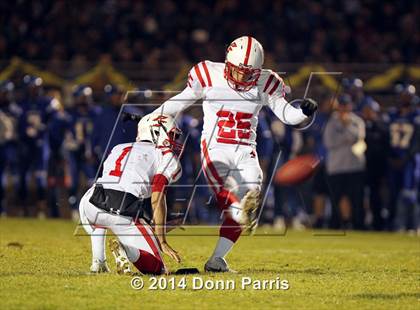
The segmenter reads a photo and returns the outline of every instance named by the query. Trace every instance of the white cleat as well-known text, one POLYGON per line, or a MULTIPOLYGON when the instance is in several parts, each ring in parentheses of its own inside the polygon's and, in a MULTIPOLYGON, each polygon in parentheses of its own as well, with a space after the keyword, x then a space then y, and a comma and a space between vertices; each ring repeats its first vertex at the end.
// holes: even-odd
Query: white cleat
POLYGON ((225 259, 221 257, 211 257, 206 263, 204 267, 204 270, 207 272, 229 272, 236 273, 236 271, 230 269, 225 259))
POLYGON ((116 262, 117 273, 123 275, 132 275, 133 273, 131 270, 130 262, 129 261, 126 253, 123 247, 118 240, 112 238, 109 242, 109 246, 114 257, 116 262))
POLYGON ((106 262, 106 259, 105 261, 101 261, 98 259, 93 259, 92 264, 90 268, 90 272, 95 274, 102 273, 106 273, 110 272, 110 270, 106 262))
POLYGON ((244 228, 252 233, 255 230, 257 222, 257 212, 259 205, 260 196, 260 192, 255 190, 250 190, 252 191, 248 191, 241 201, 241 205, 242 213, 241 217, 240 224, 244 225, 244 228))

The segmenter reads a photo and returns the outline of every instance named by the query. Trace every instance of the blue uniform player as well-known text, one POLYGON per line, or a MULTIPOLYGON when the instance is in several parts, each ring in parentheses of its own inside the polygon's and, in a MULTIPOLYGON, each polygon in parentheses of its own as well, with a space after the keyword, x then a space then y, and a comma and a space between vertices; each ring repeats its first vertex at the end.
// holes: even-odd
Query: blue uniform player
POLYGON ((124 122, 123 120, 122 113, 129 113, 141 116, 143 115, 143 111, 136 106, 125 105, 122 112, 121 110, 123 99, 123 91, 119 86, 109 84, 104 87, 105 99, 105 103, 100 110, 98 118, 94 125, 95 130, 94 131, 93 141, 95 154, 100 160, 107 156, 109 151, 116 145, 129 142, 135 140, 137 133, 137 122, 124 122))
POLYGON ((48 180, 47 184, 48 188, 47 195, 47 202, 51 217, 58 217, 60 214, 58 206, 58 189, 70 186, 66 180, 68 180, 68 175, 66 165, 67 153, 65 147, 66 143, 72 135, 71 129, 72 121, 70 114, 65 109, 61 102, 61 96, 59 92, 55 92, 52 103, 55 108, 49 119, 48 126, 49 157, 48 162, 48 180))
MULTIPOLYGON (((270 165, 274 156, 273 155, 274 146, 273 137, 270 126, 269 114, 265 110, 261 110, 258 116, 257 136, 256 140, 257 144, 256 148, 256 152, 258 155, 260 166, 263 172, 263 191, 269 191, 270 197, 272 197, 272 191, 266 186, 269 186, 268 182, 271 178, 270 165)), ((263 206, 264 210, 273 209, 274 207, 273 199, 268 199, 266 199, 266 204, 263 206)), ((261 220, 266 221, 273 216, 265 216, 269 213, 265 213, 261 220)))
MULTIPOLYGON (((274 142, 273 145, 273 154, 280 154, 280 161, 276 167, 275 167, 277 156, 272 156, 269 171, 275 173, 274 169, 285 163, 299 152, 302 146, 302 136, 300 132, 295 130, 290 126, 286 126, 275 118, 270 111, 269 115, 266 119, 271 121, 270 125, 274 142)), ((287 188, 276 185, 274 185, 274 197, 275 201, 274 218, 274 227, 280 230, 284 229, 286 225, 286 221, 290 221, 295 229, 303 229, 304 227, 299 218, 304 212, 299 204, 297 190, 291 187, 287 188)))
POLYGON ((80 182, 80 174, 83 173, 90 187, 93 182, 97 169, 97 160, 93 151, 93 139, 94 125, 99 115, 99 111, 97 107, 93 106, 92 93, 92 89, 84 84, 76 87, 73 93, 73 107, 68 112, 71 118, 71 134, 66 143, 66 148, 68 156, 71 183, 69 191, 69 203, 72 210, 72 216, 75 221, 78 216, 78 193, 80 182))
POLYGON ((210 193, 206 186, 199 186, 207 183, 202 179, 197 180, 197 177, 200 173, 201 168, 200 153, 200 140, 202 123, 196 118, 190 115, 182 114, 177 117, 179 127, 183 133, 184 145, 182 156, 179 157, 183 173, 175 186, 168 191, 168 200, 172 200, 171 207, 172 217, 184 217, 186 212, 188 212, 188 220, 193 223, 202 222, 211 222, 210 209, 206 207, 206 203, 209 199, 210 193))
POLYGON ((415 132, 420 123, 419 115, 415 108, 415 104, 418 99, 415 94, 415 89, 413 85, 399 85, 397 88, 398 100, 397 107, 391 110, 387 118, 390 140, 390 169, 389 182, 390 198, 388 210, 388 229, 392 230, 401 228, 414 229, 416 224, 415 221, 415 212, 417 193, 415 178, 415 157, 412 151, 415 143, 415 132))
POLYGON ((19 155, 19 174, 20 182, 19 195, 24 207, 24 214, 28 216, 28 210, 26 206, 28 195, 28 186, 29 176, 32 171, 35 175, 37 192, 37 208, 39 217, 45 217, 46 206, 45 195, 47 170, 46 172, 48 150, 48 146, 46 133, 48 118, 52 110, 51 99, 43 94, 42 79, 38 77, 26 75, 23 80, 25 87, 25 93, 19 105, 22 110, 18 123, 18 129, 19 143, 18 147, 19 155))
POLYGON ((374 99, 371 97, 366 95, 363 88, 363 82, 362 80, 358 78, 354 78, 350 79, 345 78, 344 80, 343 78, 343 89, 346 94, 350 95, 351 99, 354 104, 354 108, 355 112, 360 113, 363 107, 369 102, 374 99))
POLYGON ((313 203, 312 201, 314 218, 313 225, 314 228, 323 228, 325 224, 325 207, 327 202, 327 198, 330 193, 327 182, 327 176, 325 162, 327 155, 327 151, 323 139, 324 130, 332 112, 333 107, 338 104, 336 98, 332 97, 325 97, 320 104, 317 115, 313 123, 308 130, 304 132, 307 146, 312 153, 316 154, 320 161, 320 165, 314 177, 313 184, 313 203))
POLYGON ((273 156, 274 143, 269 121, 267 119, 268 116, 264 110, 259 113, 258 117, 257 138, 257 151, 260 163, 261 169, 266 173, 268 169, 273 156))
POLYGON ((6 211, 4 207, 5 203, 5 199, 4 195, 5 191, 4 173, 8 170, 13 176, 17 171, 17 161, 16 130, 17 120, 21 112, 21 111, 14 101, 14 84, 10 81, 0 81, 0 214, 5 217, 6 211))

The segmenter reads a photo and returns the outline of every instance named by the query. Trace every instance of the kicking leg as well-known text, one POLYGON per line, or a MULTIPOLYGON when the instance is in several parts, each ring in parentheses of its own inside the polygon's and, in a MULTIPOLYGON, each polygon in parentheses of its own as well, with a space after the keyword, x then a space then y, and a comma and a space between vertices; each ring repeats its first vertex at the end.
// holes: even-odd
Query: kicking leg
POLYGON ((254 192, 249 193, 241 202, 235 192, 238 190, 238 183, 235 176, 238 176, 238 168, 236 168, 235 159, 240 154, 236 154, 224 149, 212 149, 208 150, 204 141, 202 146, 203 156, 203 171, 209 183, 215 192, 218 206, 222 210, 223 221, 219 233, 219 239, 212 255, 205 265, 205 271, 222 272, 230 271, 225 258, 241 234, 243 226, 249 227, 253 224, 250 215, 253 211, 253 205, 250 201, 255 201, 258 195, 254 192), (211 158, 218 158, 213 162, 211 158))
POLYGON ((209 184, 212 188, 216 196, 217 204, 222 213, 223 221, 219 233, 219 239, 212 255, 206 263, 204 268, 206 271, 221 272, 225 272, 229 271, 229 268, 224 257, 227 255, 239 237, 242 231, 241 225, 233 218, 229 209, 239 209, 240 205, 239 200, 231 190, 225 188, 225 182, 231 171, 229 166, 234 164, 233 160, 230 160, 231 155, 223 153, 224 150, 217 150, 221 153, 216 157, 218 158, 217 162, 213 162, 210 158, 210 154, 211 150, 207 150, 207 146, 203 140, 202 150, 203 152, 203 171, 209 184))

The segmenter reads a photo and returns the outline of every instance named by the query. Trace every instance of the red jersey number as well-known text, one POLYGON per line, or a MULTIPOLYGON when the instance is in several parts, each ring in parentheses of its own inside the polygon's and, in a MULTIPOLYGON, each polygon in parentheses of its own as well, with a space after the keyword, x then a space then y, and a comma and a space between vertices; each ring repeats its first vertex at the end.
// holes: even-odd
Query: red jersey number
POLYGON ((120 177, 121 177, 122 173, 121 167, 121 163, 122 161, 125 157, 131 151, 132 147, 131 146, 129 147, 125 147, 122 152, 120 156, 117 159, 115 163, 115 168, 109 172, 109 175, 120 177))
POLYGON ((250 113, 237 112, 233 112, 224 110, 219 110, 217 113, 219 120, 217 124, 219 128, 218 133, 218 137, 222 138, 231 139, 250 139, 251 135, 251 131, 250 130, 251 126, 251 122, 248 120, 254 115, 250 113))

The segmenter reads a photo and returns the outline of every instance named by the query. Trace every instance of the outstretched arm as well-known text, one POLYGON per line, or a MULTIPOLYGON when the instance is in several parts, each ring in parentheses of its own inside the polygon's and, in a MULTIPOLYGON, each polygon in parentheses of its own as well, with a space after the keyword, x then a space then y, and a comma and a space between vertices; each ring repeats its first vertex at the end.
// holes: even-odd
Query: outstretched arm
POLYGON ((266 103, 278 118, 284 123, 288 125, 298 125, 305 121, 310 120, 310 117, 313 115, 317 108, 317 103, 313 100, 308 98, 302 100, 300 107, 295 107, 289 103, 284 97, 285 95, 285 85, 282 79, 274 72, 270 70, 264 71, 264 73, 259 83, 260 93, 265 99, 266 103))
POLYGON ((287 100, 283 97, 278 97, 274 98, 269 98, 268 105, 272 110, 277 117, 284 123, 288 125, 297 125, 305 121, 308 117, 303 112, 301 108, 296 108, 287 102, 287 100))
POLYGON ((197 64, 189 71, 187 84, 184 90, 180 93, 166 101, 158 108, 152 113, 172 115, 170 116, 176 117, 179 113, 183 111, 189 107, 198 100, 203 98, 204 94, 204 86, 202 78, 199 67, 200 64, 197 64))
POLYGON ((170 115, 177 118, 177 115, 189 107, 195 102, 201 98, 201 94, 196 93, 193 89, 187 86, 182 92, 172 97, 166 101, 159 107, 153 112, 153 113, 170 115))

